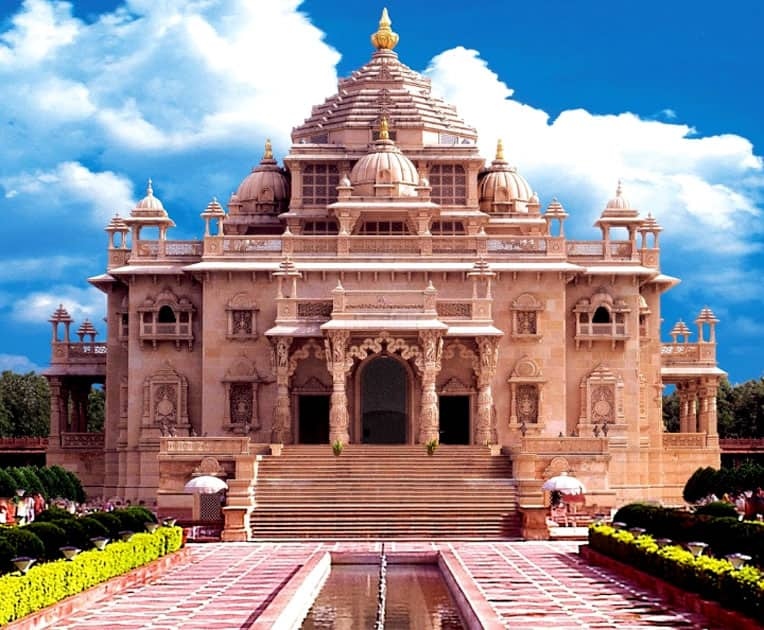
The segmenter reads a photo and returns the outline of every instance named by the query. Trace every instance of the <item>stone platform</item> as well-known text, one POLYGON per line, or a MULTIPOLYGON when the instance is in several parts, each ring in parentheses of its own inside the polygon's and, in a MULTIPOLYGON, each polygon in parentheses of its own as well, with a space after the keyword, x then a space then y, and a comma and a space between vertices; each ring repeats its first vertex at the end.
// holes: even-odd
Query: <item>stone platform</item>
MULTIPOLYGON (((562 630, 570 628, 711 628, 703 617, 671 606, 648 591, 625 581, 616 574, 587 564, 577 556, 578 543, 572 542, 470 542, 446 543, 387 541, 386 550, 419 552, 443 549, 453 553, 506 626, 518 630, 548 627, 562 630)), ((57 622, 54 627, 62 629, 98 629, 205 630, 246 628, 254 622, 295 571, 314 554, 321 552, 379 552, 380 543, 352 542, 320 543, 237 543, 191 545, 192 561, 168 574, 153 584, 139 587, 95 605, 89 610, 57 622)))

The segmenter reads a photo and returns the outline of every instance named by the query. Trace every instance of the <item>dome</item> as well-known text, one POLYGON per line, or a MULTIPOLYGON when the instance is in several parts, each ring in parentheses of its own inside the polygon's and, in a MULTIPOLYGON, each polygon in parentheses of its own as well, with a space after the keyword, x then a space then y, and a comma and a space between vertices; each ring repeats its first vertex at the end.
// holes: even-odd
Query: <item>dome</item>
POLYGON ((251 172, 240 184, 235 194, 237 198, 236 203, 240 204, 239 213, 255 213, 260 212, 277 214, 287 209, 289 197, 289 188, 286 176, 273 157, 270 140, 266 140, 264 156, 259 165, 253 168, 251 172))
POLYGON ((160 199, 153 195, 152 179, 148 179, 146 195, 135 207, 131 212, 131 217, 136 218, 165 218, 168 216, 160 199))
POLYGON ((420 178, 415 166, 400 150, 389 137, 387 120, 383 117, 380 127, 380 140, 374 141, 374 150, 357 161, 350 174, 350 181, 356 195, 367 196, 416 196, 416 188, 419 184, 420 178))
POLYGON ((537 203, 537 197, 524 177, 520 175, 515 167, 511 167, 504 159, 502 141, 498 140, 496 157, 492 163, 487 174, 483 177, 480 183, 480 209, 492 212, 527 212, 526 204, 530 202, 537 203))
POLYGON ((616 196, 609 200, 606 207, 610 209, 630 209, 630 206, 628 200, 622 196, 622 187, 621 182, 619 179, 616 191, 616 196))

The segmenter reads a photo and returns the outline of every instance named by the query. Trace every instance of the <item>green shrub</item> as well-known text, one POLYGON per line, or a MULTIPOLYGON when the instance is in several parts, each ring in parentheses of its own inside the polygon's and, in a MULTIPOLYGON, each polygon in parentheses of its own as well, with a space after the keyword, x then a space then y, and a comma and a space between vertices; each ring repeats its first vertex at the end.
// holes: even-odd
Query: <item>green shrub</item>
POLYGON ((723 501, 715 501, 699 507, 695 510, 695 514, 700 515, 705 515, 715 517, 730 517, 737 518, 738 514, 735 506, 723 501))
POLYGON ((91 547, 90 539, 97 537, 110 537, 108 528, 98 520, 88 516, 78 519, 77 521, 84 529, 88 541, 84 549, 91 547))
POLYGON ((15 492, 17 488, 17 484, 14 478, 4 469, 0 468, 0 497, 5 498, 9 498, 15 495, 15 492))
POLYGON ((115 516, 113 513, 101 512, 94 512, 87 517, 99 521, 107 530, 107 535, 112 539, 118 539, 118 532, 123 530, 122 522, 119 517, 115 516))
POLYGON ((56 494, 57 497, 73 500, 75 499, 76 489, 67 471, 60 466, 55 465, 50 467, 50 471, 55 477, 58 492, 56 494))
POLYGON ((180 527, 161 528, 154 534, 138 534, 128 542, 115 542, 108 545, 104 551, 85 551, 70 561, 64 560, 33 566, 25 576, 11 575, 0 577, 0 626, 25 616, 118 575, 123 574, 180 548, 182 541, 182 531, 180 527))
POLYGON ((31 495, 38 494, 46 495, 46 490, 37 473, 35 467, 29 466, 21 467, 27 483, 25 488, 26 494, 31 495))
POLYGON ((624 506, 614 516, 614 522, 622 521, 629 527, 643 527, 655 538, 669 538, 678 542, 698 540, 709 544, 714 554, 720 556, 738 552, 752 556, 754 564, 764 567, 764 526, 755 522, 745 521, 739 522, 736 512, 734 517, 716 517, 694 514, 685 511, 644 504, 635 503, 624 506))
POLYGON ((0 574, 10 571, 14 568, 11 562, 11 559, 17 556, 15 549, 7 540, 0 538, 0 574))
POLYGON ((121 530, 130 530, 136 533, 143 532, 145 529, 144 523, 147 521, 145 515, 140 515, 131 508, 120 508, 108 513, 119 519, 121 526, 121 530))
POLYGON ((77 517, 66 510, 55 506, 49 506, 48 508, 35 516, 35 522, 49 522, 68 519, 69 520, 75 520, 77 517))
POLYGON ((592 549, 651 574, 685 590, 700 594, 704 598, 717 600, 727 608, 738 610, 764 622, 764 573, 751 565, 735 571, 729 561, 706 556, 694 557, 692 553, 674 545, 659 547, 650 535, 644 535, 636 538, 629 532, 624 530, 618 531, 606 525, 592 525, 589 530, 589 543, 592 549))
POLYGON ((65 532, 66 540, 66 545, 75 546, 82 550, 87 549, 91 547, 90 537, 85 528, 79 519, 71 519, 50 520, 52 524, 57 526, 65 532))
POLYGON ((25 530, 34 534, 43 542, 44 548, 44 558, 48 560, 53 560, 62 557, 59 548, 68 544, 66 533, 63 529, 52 523, 46 522, 34 523, 24 526, 25 530))
POLYGON ((158 522, 155 514, 150 510, 142 506, 133 506, 124 508, 126 511, 134 515, 139 519, 142 524, 144 524, 147 522, 158 522))
POLYGON ((15 556, 27 556, 35 558, 40 558, 44 556, 45 549, 42 540, 32 532, 24 528, 13 526, 8 527, 0 527, 0 540, 4 540, 11 545, 15 556))

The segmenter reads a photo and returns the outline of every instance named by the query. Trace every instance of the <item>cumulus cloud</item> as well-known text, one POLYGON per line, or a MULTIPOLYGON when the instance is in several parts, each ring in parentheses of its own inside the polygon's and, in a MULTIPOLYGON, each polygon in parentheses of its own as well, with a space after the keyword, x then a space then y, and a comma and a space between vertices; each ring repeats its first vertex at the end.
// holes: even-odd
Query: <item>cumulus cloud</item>
POLYGON ((17 299, 11 306, 11 316, 16 321, 26 323, 45 323, 61 303, 74 319, 77 325, 86 318, 93 322, 95 327, 102 335, 106 325, 101 321, 105 314, 105 295, 94 287, 79 287, 66 284, 52 286, 49 290, 33 292, 17 299))
POLYGON ((23 374, 34 371, 34 372, 38 372, 43 369, 26 356, 22 355, 8 354, 0 354, 0 372, 7 371, 11 371, 23 374))
MULTIPOLYGON (((504 137, 507 156, 538 191, 543 201, 557 195, 571 213, 572 227, 590 225, 613 195, 617 180, 624 180, 625 195, 636 208, 652 212, 674 237, 671 246, 691 250, 712 248, 720 254, 742 255, 760 247, 753 236, 761 231, 761 211, 755 204, 761 193, 762 158, 754 154, 751 142, 745 138, 731 134, 700 138, 689 125, 645 119, 631 113, 596 115, 581 109, 564 111, 553 121, 545 111, 524 104, 513 98, 513 91, 487 65, 477 51, 458 47, 435 56, 426 71, 433 81, 434 90, 457 107, 464 119, 477 125, 485 158, 490 159, 497 139, 504 137)), ((664 118, 673 119, 674 112, 664 109, 664 118)))
POLYGON ((77 162, 63 162, 52 171, 39 171, 0 178, 0 184, 5 190, 6 199, 27 196, 33 200, 45 199, 45 203, 40 206, 41 210, 73 205, 88 208, 92 219, 97 226, 103 227, 116 212, 125 213, 134 207, 132 184, 123 176, 110 171, 94 172, 77 162))

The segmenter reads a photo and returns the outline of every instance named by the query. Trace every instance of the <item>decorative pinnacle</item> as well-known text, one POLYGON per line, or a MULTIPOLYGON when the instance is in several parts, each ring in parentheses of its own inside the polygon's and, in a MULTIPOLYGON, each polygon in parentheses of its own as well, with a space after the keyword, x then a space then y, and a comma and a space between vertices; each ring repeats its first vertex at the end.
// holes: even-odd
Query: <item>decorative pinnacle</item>
POLYGON ((263 160, 273 160, 272 146, 270 138, 267 138, 265 142, 264 154, 263 155, 263 160))
POLYGON ((147 184, 147 196, 153 196, 152 178, 149 178, 147 184))
POLYGON ((616 193, 616 197, 621 197, 622 195, 622 183, 621 179, 619 179, 617 185, 616 193))
POLYGON ((500 137, 497 142, 497 147, 496 152, 495 161, 501 161, 501 162, 505 161, 503 145, 503 141, 500 137))
POLYGON ((379 140, 390 140, 389 131, 389 127, 387 117, 383 116, 380 122, 379 133, 379 140))
POLYGON ((391 50, 395 47, 399 40, 399 36, 391 30, 391 22, 386 8, 384 8, 379 23, 378 31, 371 35, 371 42, 377 50, 391 50))

